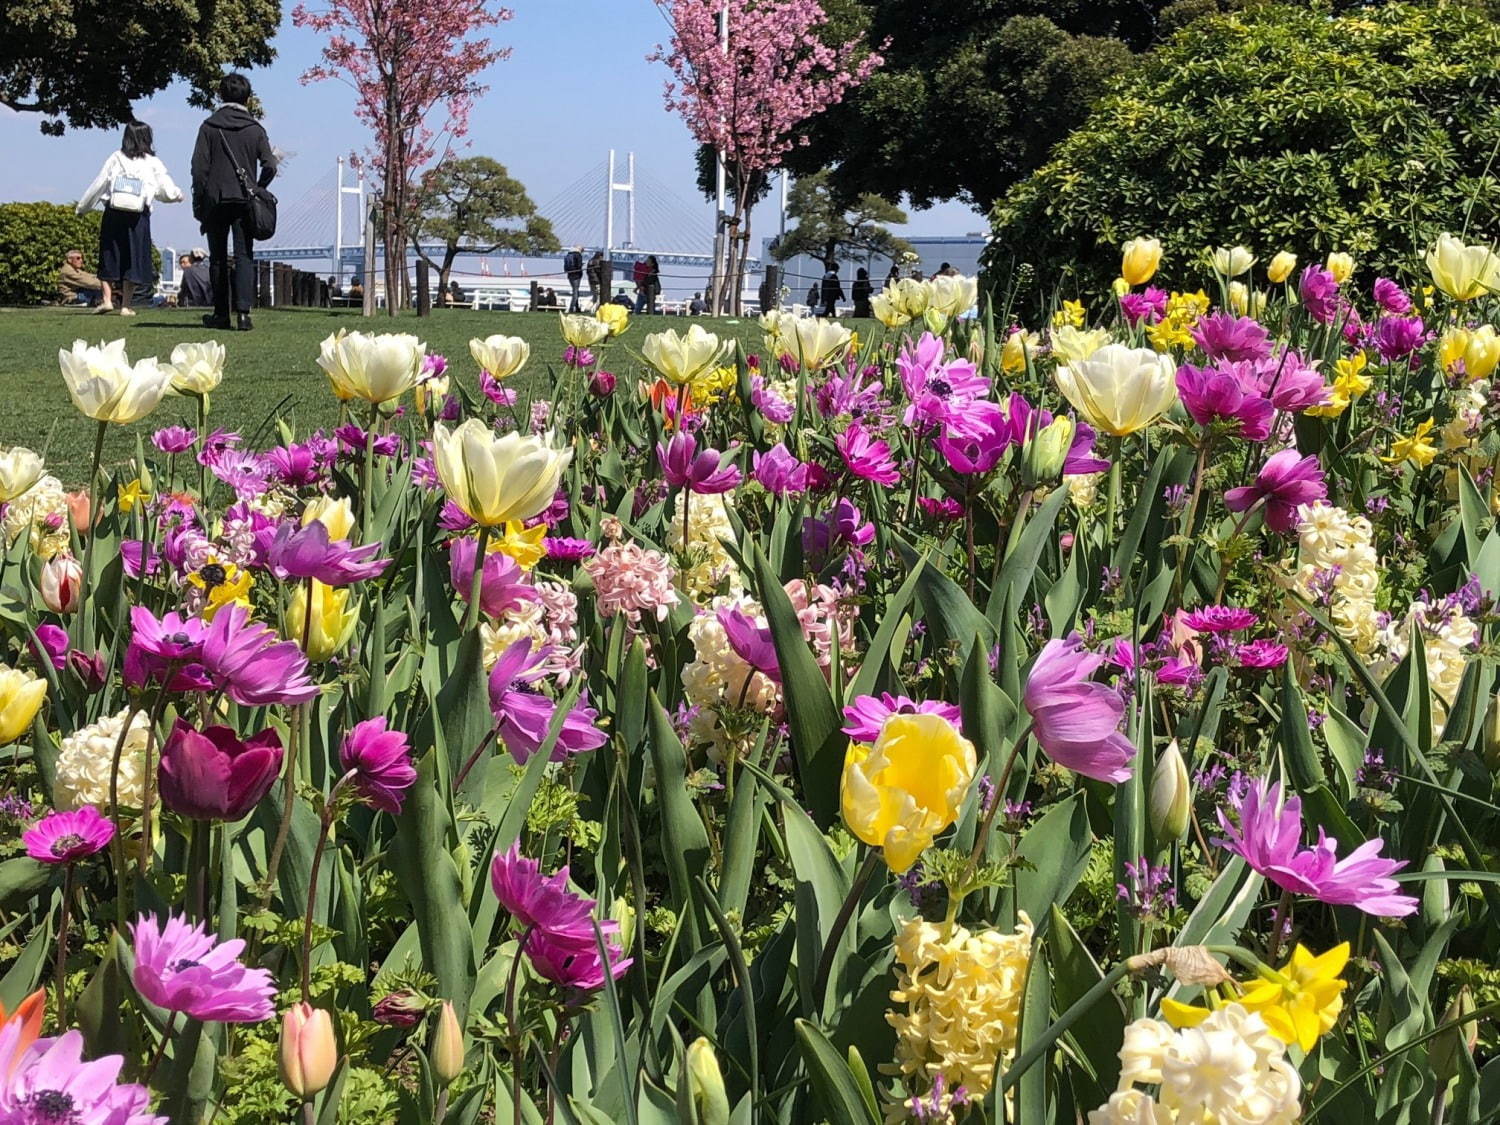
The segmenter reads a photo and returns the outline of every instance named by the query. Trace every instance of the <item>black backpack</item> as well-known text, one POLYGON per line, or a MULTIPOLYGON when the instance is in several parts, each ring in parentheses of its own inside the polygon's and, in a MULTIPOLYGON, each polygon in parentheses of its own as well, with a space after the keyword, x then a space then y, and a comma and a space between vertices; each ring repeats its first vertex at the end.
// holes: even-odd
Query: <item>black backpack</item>
POLYGON ((247 227, 251 239, 257 241, 268 240, 275 235, 277 224, 277 197, 268 190, 255 184, 236 160, 228 144, 223 130, 217 130, 225 153, 234 169, 238 181, 247 201, 247 227))

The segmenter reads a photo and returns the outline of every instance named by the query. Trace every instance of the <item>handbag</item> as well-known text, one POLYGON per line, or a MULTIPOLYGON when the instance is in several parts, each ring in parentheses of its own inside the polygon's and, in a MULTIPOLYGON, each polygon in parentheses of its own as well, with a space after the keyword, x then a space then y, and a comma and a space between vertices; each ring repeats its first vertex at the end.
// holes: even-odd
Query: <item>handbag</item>
POLYGON ((225 153, 234 169, 238 181, 247 201, 247 227, 251 240, 264 241, 274 236, 277 225, 277 197, 268 190, 253 183, 235 158, 228 144, 223 130, 217 130, 225 153))
POLYGON ((108 205, 111 209, 135 213, 139 213, 145 210, 145 200, 142 180, 138 177, 122 174, 115 176, 112 181, 108 205))

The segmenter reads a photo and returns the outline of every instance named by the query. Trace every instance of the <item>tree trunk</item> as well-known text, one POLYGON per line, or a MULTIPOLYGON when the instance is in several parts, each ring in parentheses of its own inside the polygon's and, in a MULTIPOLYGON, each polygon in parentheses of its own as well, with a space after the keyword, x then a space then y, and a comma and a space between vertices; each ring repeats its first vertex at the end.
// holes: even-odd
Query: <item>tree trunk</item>
POLYGON ((456 245, 449 243, 445 250, 444 258, 439 271, 439 288, 442 295, 442 304, 447 308, 449 299, 448 294, 452 268, 458 252, 456 245))

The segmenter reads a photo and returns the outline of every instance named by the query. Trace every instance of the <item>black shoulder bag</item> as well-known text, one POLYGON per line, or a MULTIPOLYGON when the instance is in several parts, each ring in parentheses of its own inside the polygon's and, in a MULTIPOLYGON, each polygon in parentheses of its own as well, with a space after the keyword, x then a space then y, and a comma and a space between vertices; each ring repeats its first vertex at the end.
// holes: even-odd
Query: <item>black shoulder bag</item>
POLYGON ((236 160, 228 144, 223 130, 216 129, 227 157, 233 167, 240 186, 246 197, 248 210, 248 225, 250 237, 256 241, 264 241, 274 236, 277 225, 277 197, 268 190, 255 184, 236 160))

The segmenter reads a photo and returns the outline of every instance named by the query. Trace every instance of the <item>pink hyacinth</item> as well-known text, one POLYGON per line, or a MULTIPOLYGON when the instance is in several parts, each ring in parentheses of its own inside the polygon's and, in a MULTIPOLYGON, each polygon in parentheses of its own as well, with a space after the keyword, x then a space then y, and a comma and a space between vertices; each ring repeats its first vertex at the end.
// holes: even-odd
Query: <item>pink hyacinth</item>
POLYGON ((1248 511, 1257 503, 1264 501, 1266 525, 1275 532, 1288 532, 1296 526, 1299 506, 1324 499, 1327 495, 1325 478, 1316 456, 1303 457, 1294 447, 1273 454, 1261 468, 1253 484, 1228 490, 1223 498, 1229 511, 1239 513, 1248 511))
POLYGON ((843 709, 845 723, 841 731, 856 742, 871 743, 878 738, 886 720, 894 715, 935 714, 957 727, 961 727, 960 707, 938 700, 915 701, 905 696, 883 692, 880 696, 861 695, 843 709))
POLYGON ((228 1022, 259 1022, 274 1016, 276 987, 269 970, 246 967, 237 960, 244 947, 244 940, 217 941, 202 924, 192 925, 182 918, 170 915, 161 927, 153 916, 143 914, 133 926, 135 965, 132 976, 135 987, 144 999, 171 1012, 181 1012, 201 1021, 228 1022))
POLYGON ((125 1062, 121 1054, 107 1055, 89 1062, 83 1059, 84 1037, 78 1030, 68 1030, 54 1038, 31 1040, 22 1021, 13 1019, 0 1024, 0 1120, 9 1125, 169 1125, 169 1118, 150 1113, 151 1093, 144 1085, 115 1082, 125 1062))
POLYGON ((673 585, 674 573, 671 563, 662 553, 644 548, 634 542, 609 545, 582 565, 594 584, 597 610, 602 618, 622 614, 633 624, 638 624, 643 613, 654 616, 658 621, 665 620, 671 607, 678 603, 678 594, 673 585))
POLYGON ((62 864, 71 863, 98 852, 108 845, 115 833, 114 824, 91 805, 85 805, 74 811, 53 813, 43 818, 25 832, 22 837, 27 853, 32 858, 47 864, 62 864))
POLYGON ((1081 638, 1075 633, 1065 639, 1051 639, 1039 654, 1028 677, 1023 696, 1025 708, 1032 717, 1035 736, 1045 752, 1062 766, 1099 781, 1121 782, 1130 778, 1136 749, 1118 728, 1125 711, 1125 701, 1114 687, 1090 680, 1107 659, 1104 654, 1086 652, 1081 638))
POLYGON ((1231 793, 1228 803, 1237 815, 1232 819, 1221 808, 1217 816, 1225 837, 1212 841, 1242 857, 1255 870, 1289 893, 1307 895, 1330 905, 1350 905, 1376 917, 1401 917, 1414 913, 1418 905, 1416 898, 1398 893, 1400 887, 1390 876, 1406 866, 1406 862, 1379 858, 1385 841, 1377 837, 1360 845, 1341 861, 1336 855, 1337 840, 1327 837, 1320 826, 1317 845, 1303 849, 1300 796, 1283 797, 1282 784, 1255 778, 1242 795, 1231 793))
POLYGON ((394 815, 400 813, 406 792, 416 779, 416 771, 411 763, 410 748, 406 733, 387 729, 387 718, 380 716, 359 722, 347 732, 340 746, 340 765, 343 770, 354 775, 353 782, 362 799, 372 806, 394 815))

